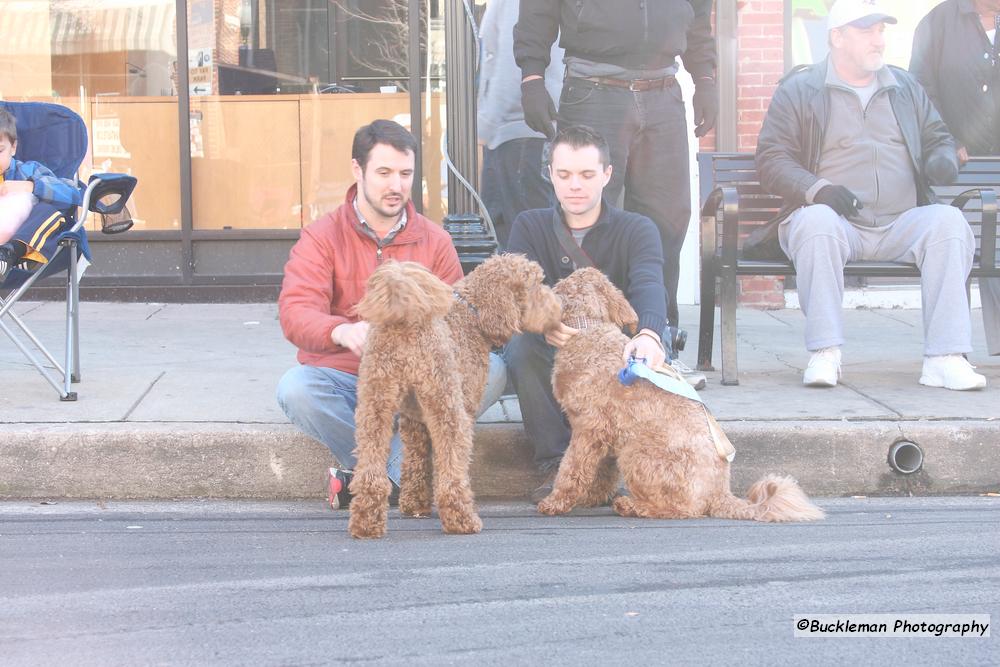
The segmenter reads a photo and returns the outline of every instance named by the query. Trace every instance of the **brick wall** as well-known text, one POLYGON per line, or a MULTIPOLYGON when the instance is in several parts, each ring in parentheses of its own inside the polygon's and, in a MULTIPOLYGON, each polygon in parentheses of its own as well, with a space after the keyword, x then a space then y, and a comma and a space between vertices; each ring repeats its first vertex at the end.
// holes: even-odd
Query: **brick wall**
MULTIPOLYGON (((784 0, 742 0, 737 2, 737 105, 737 127, 738 151, 753 152, 765 113, 778 82, 785 72, 784 53, 784 0)), ((739 303, 746 306, 764 308, 779 308, 784 306, 783 290, 784 282, 782 277, 742 277, 739 303)), ((700 150, 715 150, 715 136, 714 132, 701 140, 700 150)))

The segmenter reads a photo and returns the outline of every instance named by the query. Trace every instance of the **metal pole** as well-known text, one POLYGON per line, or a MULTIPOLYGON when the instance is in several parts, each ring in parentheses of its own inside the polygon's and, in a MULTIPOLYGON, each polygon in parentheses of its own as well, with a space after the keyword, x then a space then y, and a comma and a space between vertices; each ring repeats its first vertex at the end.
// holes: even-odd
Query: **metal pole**
MULTIPOLYGON (((447 0, 445 7, 445 21, 447 88, 446 95, 447 151, 457 170, 471 183, 476 183, 478 179, 476 128, 476 91, 474 87, 475 66, 477 47, 463 0, 447 0)), ((472 195, 448 170, 448 215, 472 213, 477 210, 472 195)))
MULTIPOLYGON (((412 194, 412 200, 417 211, 423 213, 422 160, 423 152, 423 121, 421 99, 421 94, 431 95, 431 90, 421 91, 420 44, 421 31, 420 14, 421 0, 408 0, 408 88, 410 104, 410 121, 411 131, 417 142, 417 146, 412 194)), ((426 57, 431 58, 429 52, 426 57)))
POLYGON ((181 267, 183 284, 190 285, 193 281, 193 251, 192 242, 193 216, 192 193, 192 172, 190 142, 190 93, 188 85, 188 21, 187 0, 176 0, 177 66, 179 148, 181 204, 181 222, 182 260, 181 267))
POLYGON ((737 122, 738 118, 737 101, 737 11, 736 0, 718 0, 716 12, 716 33, 719 51, 718 81, 719 85, 720 107, 716 138, 718 151, 727 152, 734 152, 738 150, 737 122))

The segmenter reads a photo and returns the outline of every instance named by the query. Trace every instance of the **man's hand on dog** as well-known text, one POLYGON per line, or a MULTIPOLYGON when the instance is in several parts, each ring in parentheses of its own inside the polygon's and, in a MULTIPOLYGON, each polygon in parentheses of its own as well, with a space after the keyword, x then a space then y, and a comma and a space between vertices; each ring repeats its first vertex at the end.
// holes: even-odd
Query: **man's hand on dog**
POLYGON ((580 331, 560 322, 559 327, 548 331, 545 335, 545 339, 548 344, 558 349, 562 347, 575 335, 580 331))
POLYGON ((666 356, 664 348, 655 332, 647 329, 643 329, 625 345, 623 352, 623 362, 627 365, 632 358, 644 360, 646 365, 651 368, 658 368, 664 361, 666 356))
POLYGON ((346 323, 336 326, 331 333, 331 339, 333 343, 349 349, 358 356, 362 356, 364 345, 368 335, 369 329, 369 323, 365 321, 361 321, 354 323, 346 323))

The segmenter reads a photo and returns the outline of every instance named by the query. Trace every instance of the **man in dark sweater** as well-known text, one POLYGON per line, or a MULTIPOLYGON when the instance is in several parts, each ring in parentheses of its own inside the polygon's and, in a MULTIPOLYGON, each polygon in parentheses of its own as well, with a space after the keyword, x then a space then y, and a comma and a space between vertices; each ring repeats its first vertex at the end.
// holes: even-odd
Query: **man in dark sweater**
MULTIPOLYGON (((552 138, 554 124, 561 128, 580 124, 594 128, 608 141, 613 172, 603 195, 609 204, 647 216, 656 224, 661 236, 668 318, 673 332, 677 332, 679 317, 677 297, 681 251, 691 215, 690 196, 688 120, 677 76, 681 62, 696 84, 691 102, 696 138, 706 135, 716 123, 718 100, 716 81, 716 42, 711 29, 712 0, 521 0, 518 22, 514 31, 514 57, 521 70, 521 99, 526 125, 552 138), (565 73, 557 111, 542 77, 550 58, 550 47, 557 39, 564 50, 565 73)), ((671 364, 694 386, 704 382, 703 375, 672 357, 671 364)))
MULTIPOLYGON (((658 229, 648 217, 614 208, 601 198, 612 173, 607 142, 590 127, 578 126, 561 129, 552 144, 550 174, 558 204, 556 208, 525 210, 513 223, 507 251, 524 254, 541 265, 550 286, 580 267, 572 256, 576 255, 603 271, 625 295, 639 317, 638 332, 623 349, 623 361, 634 355, 655 367, 666 358, 660 335, 666 325, 666 296, 662 278, 663 259, 658 229), (574 242, 583 256, 563 246, 574 242), (562 244, 557 235, 561 226, 564 230, 562 244)), ((533 503, 551 493, 555 471, 570 441, 570 428, 551 390, 551 375, 555 351, 579 331, 564 324, 560 329, 545 336, 526 334, 515 337, 506 348, 505 359, 517 392, 526 433, 535 447, 535 462, 548 477, 545 483, 531 495, 533 503)))

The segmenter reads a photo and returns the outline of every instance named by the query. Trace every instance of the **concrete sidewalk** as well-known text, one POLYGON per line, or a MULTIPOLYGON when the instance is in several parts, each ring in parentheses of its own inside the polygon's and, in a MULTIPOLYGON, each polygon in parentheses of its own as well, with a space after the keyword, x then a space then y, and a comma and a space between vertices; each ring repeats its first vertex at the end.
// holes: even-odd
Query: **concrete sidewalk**
MULTIPOLYGON (((5 337, 0 337, 0 497, 172 498, 177 497, 274 498, 321 497, 323 469, 331 459, 325 447, 296 432, 275 403, 274 388, 282 373, 294 363, 294 348, 282 338, 275 304, 151 304, 83 303, 82 310, 82 378, 78 401, 64 404, 5 337)), ((818 390, 801 387, 801 370, 809 358, 802 345, 803 317, 797 310, 738 310, 740 386, 724 387, 715 371, 702 395, 738 448, 733 468, 734 487, 740 491, 766 472, 793 474, 812 495, 1000 492, 1000 357, 986 357, 980 310, 974 310, 974 352, 970 357, 991 383, 985 391, 962 393, 919 386, 922 346, 921 314, 918 310, 846 310, 849 341, 844 350, 844 381, 836 389, 818 390), (918 443, 926 455, 923 471, 907 477, 893 473, 885 462, 889 446, 902 437, 918 443)), ((477 428, 473 480, 478 496, 485 498, 524 498, 537 481, 516 400, 506 399, 486 413, 477 428)), ((46 342, 61 351, 62 304, 29 302, 16 310, 46 342)), ((681 317, 689 331, 689 347, 681 357, 693 366, 697 336, 697 307, 683 307, 681 317)))

